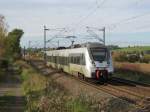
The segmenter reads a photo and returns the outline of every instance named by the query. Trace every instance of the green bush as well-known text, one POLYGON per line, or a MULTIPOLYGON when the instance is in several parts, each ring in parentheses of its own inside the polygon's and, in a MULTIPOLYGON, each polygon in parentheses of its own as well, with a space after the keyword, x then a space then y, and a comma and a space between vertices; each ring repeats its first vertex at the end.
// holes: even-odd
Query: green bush
POLYGON ((120 54, 114 58, 114 60, 120 62, 124 62, 128 60, 128 59, 125 53, 122 53, 120 54))
POLYGON ((132 63, 136 62, 140 60, 140 57, 137 55, 128 55, 127 60, 127 61, 132 63))
POLYGON ((150 55, 144 55, 142 62, 146 63, 150 63, 150 55))
POLYGON ((114 75, 114 77, 116 77, 124 79, 133 81, 143 83, 150 84, 150 74, 146 74, 134 71, 120 69, 116 69, 114 75))
POLYGON ((114 57, 114 60, 120 62, 129 62, 133 63, 138 62, 145 63, 149 63, 150 61, 150 55, 144 54, 146 55, 142 54, 144 55, 143 58, 141 58, 139 52, 131 52, 133 53, 129 52, 121 52, 120 54, 114 57))
POLYGON ((7 59, 0 59, 0 68, 8 68, 9 62, 7 59))

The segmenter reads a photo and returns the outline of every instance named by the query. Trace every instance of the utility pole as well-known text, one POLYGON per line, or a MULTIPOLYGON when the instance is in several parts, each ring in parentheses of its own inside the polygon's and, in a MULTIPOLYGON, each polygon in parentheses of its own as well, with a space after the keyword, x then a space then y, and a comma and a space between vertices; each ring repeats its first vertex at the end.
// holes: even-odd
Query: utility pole
POLYGON ((59 47, 59 39, 58 41, 58 49, 59 47))
POLYGON ((73 46, 75 41, 73 39, 71 42, 71 46, 73 46))
POLYGON ((29 63, 30 61, 30 57, 31 59, 30 54, 31 50, 30 45, 31 47, 31 41, 29 41, 28 49, 29 51, 29 63))
POLYGON ((88 32, 93 36, 97 38, 98 38, 99 41, 103 42, 104 46, 106 43, 106 38, 105 40, 106 36, 106 28, 105 27, 101 29, 92 27, 87 27, 87 32, 88 32), (104 32, 103 33, 103 38, 99 38, 101 37, 92 30, 96 30, 104 32))
POLYGON ((105 34, 106 30, 104 26, 103 31, 103 37, 104 45, 106 44, 105 40, 106 42, 105 38, 105 34))
POLYGON ((43 47, 44 53, 44 60, 46 63, 46 31, 50 30, 47 28, 46 27, 44 24, 44 49, 43 47))
POLYGON ((24 45, 23 52, 23 57, 25 61, 26 50, 25 46, 24 45))

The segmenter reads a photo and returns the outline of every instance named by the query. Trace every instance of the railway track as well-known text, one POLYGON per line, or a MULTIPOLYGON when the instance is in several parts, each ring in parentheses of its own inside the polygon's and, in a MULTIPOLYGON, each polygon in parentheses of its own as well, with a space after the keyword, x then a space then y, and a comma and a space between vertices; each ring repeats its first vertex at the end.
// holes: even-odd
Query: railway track
POLYGON ((72 78, 78 80, 78 81, 86 86, 86 85, 89 86, 90 86, 98 90, 103 91, 114 96, 126 101, 130 103, 135 104, 139 106, 143 106, 143 104, 141 104, 141 101, 143 101, 147 98, 146 97, 140 94, 136 93, 132 91, 130 91, 126 89, 114 86, 110 84, 103 84, 103 85, 92 83, 94 82, 91 82, 87 81, 89 82, 76 78, 78 77, 73 77, 69 76, 72 78))
MULTIPOLYGON (((105 84, 101 84, 95 83, 92 81, 88 81, 82 80, 77 77, 76 77, 62 73, 65 75, 69 76, 69 77, 79 81, 81 83, 85 85, 86 86, 90 86, 98 90, 103 91, 107 93, 117 97, 121 99, 125 100, 131 103, 135 104, 139 106, 143 106, 144 105, 140 102, 147 100, 146 99, 150 98, 150 89, 148 85, 146 86, 145 86, 141 84, 137 84, 136 82, 134 83, 133 81, 123 80, 118 78, 114 78, 106 83, 105 84)), ((32 65, 34 65, 34 67, 37 67, 37 64, 39 68, 36 68, 40 70, 41 70, 42 67, 42 70, 42 72, 44 67, 47 68, 42 61, 38 62, 32 62, 32 65)))
POLYGON ((112 80, 119 82, 125 83, 126 84, 130 84, 134 86, 147 87, 149 87, 150 90, 150 84, 142 83, 129 80, 119 78, 115 77, 112 77, 112 80))

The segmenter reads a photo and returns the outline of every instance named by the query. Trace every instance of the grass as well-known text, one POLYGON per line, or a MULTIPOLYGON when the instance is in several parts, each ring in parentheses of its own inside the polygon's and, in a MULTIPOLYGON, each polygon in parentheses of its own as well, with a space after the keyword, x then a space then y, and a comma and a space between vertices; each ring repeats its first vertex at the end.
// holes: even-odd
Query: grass
POLYGON ((128 80, 135 81, 141 83, 143 83, 150 84, 150 75, 145 74, 140 72, 130 71, 130 70, 116 69, 114 75, 116 77, 128 80))
POLYGON ((4 75, 4 71, 0 68, 0 83, 2 80, 4 75))
POLYGON ((0 70, 0 80, 1 78, 0 83, 2 84, 1 87, 3 87, 3 91, 0 91, 1 95, 0 96, 0 111, 2 112, 19 111, 23 111, 25 107, 26 103, 26 100, 23 94, 22 93, 20 86, 21 84, 20 76, 21 70, 18 65, 15 64, 17 63, 12 63, 14 64, 8 65, 10 66, 8 67, 12 69, 6 69, 0 70))
POLYGON ((119 62, 115 62, 114 64, 115 68, 115 71, 114 76, 117 77, 133 81, 136 81, 137 82, 150 84, 150 71, 149 67, 150 69, 150 64, 138 63, 134 63, 122 62, 124 63, 119 62))
POLYGON ((150 74, 150 64, 142 63, 136 63, 122 62, 114 62, 114 65, 116 69, 120 69, 130 71, 136 72, 140 72, 144 74, 148 74, 146 75, 150 74))
POLYGON ((34 69, 30 68, 28 69, 24 69, 22 73, 22 80, 24 81, 23 86, 24 91, 27 97, 27 111, 32 112, 38 112, 36 111, 45 112, 67 112, 65 111, 71 112, 88 112, 86 111, 90 109, 86 106, 85 105, 87 104, 83 104, 77 103, 77 101, 72 102, 74 106, 76 106, 73 111, 72 110, 72 109, 68 104, 69 100, 72 100, 72 98, 64 87, 60 85, 54 81, 48 78, 37 73, 34 69), (75 104, 76 102, 76 105, 75 104), (88 108, 85 108, 86 107, 88 108))
POLYGON ((125 47, 120 49, 114 50, 117 51, 121 51, 128 52, 139 51, 143 51, 150 50, 150 46, 140 46, 138 47, 125 47))

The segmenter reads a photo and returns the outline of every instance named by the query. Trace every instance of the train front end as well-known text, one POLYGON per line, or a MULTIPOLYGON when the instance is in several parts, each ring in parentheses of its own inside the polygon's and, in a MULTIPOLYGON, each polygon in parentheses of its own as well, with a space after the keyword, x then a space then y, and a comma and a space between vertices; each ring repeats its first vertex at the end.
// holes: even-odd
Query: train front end
POLYGON ((113 67, 111 53, 109 49, 107 47, 103 46, 104 47, 100 46, 98 47, 97 45, 97 47, 93 47, 89 48, 90 55, 91 59, 91 75, 92 75, 91 77, 97 80, 98 80, 102 81, 100 80, 106 81, 111 78, 112 75, 114 70, 113 67))

